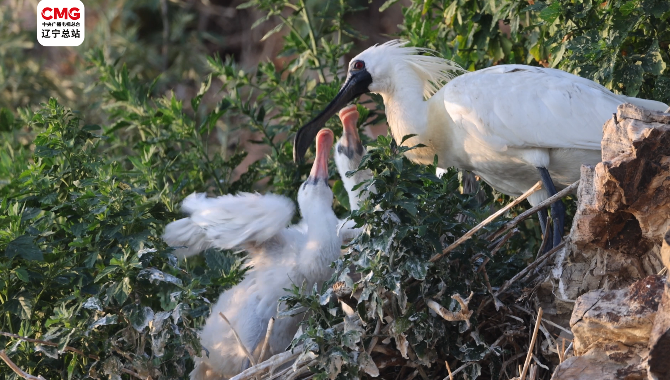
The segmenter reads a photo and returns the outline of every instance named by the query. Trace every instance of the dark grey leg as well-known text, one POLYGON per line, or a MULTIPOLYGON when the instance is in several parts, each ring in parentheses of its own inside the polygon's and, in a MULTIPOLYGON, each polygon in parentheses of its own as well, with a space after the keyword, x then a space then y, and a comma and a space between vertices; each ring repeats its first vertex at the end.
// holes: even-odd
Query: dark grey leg
MULTIPOLYGON (((552 247, 560 244, 564 230, 565 207, 561 199, 551 205, 551 214, 554 227, 553 236, 553 242, 552 247)), ((547 169, 542 167, 538 167, 542 182, 549 196, 553 196, 557 192, 547 169)))
POLYGON ((544 248, 543 252, 547 252, 549 250, 553 248, 552 230, 547 228, 548 224, 548 214, 546 209, 542 209, 538 211, 538 215, 543 238, 545 234, 549 234, 547 239, 547 243, 544 248))

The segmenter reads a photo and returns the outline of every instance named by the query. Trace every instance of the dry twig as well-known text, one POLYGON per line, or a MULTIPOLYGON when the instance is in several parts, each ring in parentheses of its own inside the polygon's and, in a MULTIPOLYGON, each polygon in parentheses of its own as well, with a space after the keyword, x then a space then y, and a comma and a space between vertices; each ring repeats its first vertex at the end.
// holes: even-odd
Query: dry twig
MULTIPOLYGON (((573 335, 572 331, 562 326, 547 319, 543 319, 542 323, 547 324, 554 327, 559 329, 571 335, 573 335)), ((514 304, 513 307, 530 315, 534 314, 529 310, 522 307, 518 305, 514 304)))
MULTIPOLYGON (((0 335, 5 336, 10 338, 19 339, 30 343, 34 343, 46 346, 54 347, 58 347, 59 345, 53 342, 47 341, 24 337, 16 334, 4 332, 0 331, 0 335)), ((87 354, 75 348, 67 346, 62 349, 65 351, 73 352, 82 356, 98 361, 101 358, 97 355, 87 354)), ((122 368, 121 371, 139 379, 146 380, 147 378, 140 375, 126 368, 122 368)))
POLYGON ((525 379, 532 356, 532 351, 533 351, 539 329, 540 323, 541 325, 543 311, 540 306, 538 313, 534 330, 531 341, 526 358, 522 372, 520 376, 520 380, 525 380, 525 379))
POLYGON ((497 297, 505 291, 515 282, 519 279, 523 277, 531 270, 543 262, 559 250, 565 246, 566 242, 564 241, 543 255, 539 257, 532 263, 527 267, 516 275, 511 279, 505 282, 501 288, 496 292, 495 296, 497 297))
POLYGON ((219 314, 224 321, 228 324, 236 339, 239 345, 249 360, 251 364, 251 366, 255 366, 256 365, 256 361, 255 360, 251 354, 247 349, 241 340, 241 339, 236 331, 232 325, 222 312, 219 312, 219 314))
POLYGON ((0 350, 0 358, 18 375, 24 379, 31 380, 47 380, 41 376, 34 376, 27 373, 19 368, 9 357, 4 350, 0 350))
POLYGON ((445 364, 449 375, 449 380, 454 380, 453 375, 450 368, 448 361, 445 360, 445 364))
POLYGON ((378 335, 381 328, 381 319, 377 319, 376 326, 373 334, 374 336, 371 340, 371 341, 367 350, 366 350, 369 355, 373 352, 372 351, 377 344, 378 340, 378 335))
POLYGON ((310 371, 309 367, 315 365, 317 361, 318 360, 313 360, 298 369, 285 380, 294 380, 310 371))
POLYGON ((257 361, 259 363, 263 362, 264 357, 267 349, 274 325, 275 319, 273 316, 269 321, 264 341, 262 345, 262 348, 257 361))
POLYGON ((250 379, 272 368, 278 367, 298 357, 303 349, 303 345, 293 348, 293 351, 286 351, 271 357, 267 360, 255 366, 249 368, 229 380, 245 380, 250 379))
POLYGON ((487 218, 469 231, 449 246, 445 248, 442 252, 433 256, 429 261, 434 262, 438 260, 472 237, 475 233, 494 220, 512 208, 520 203, 533 193, 542 187, 541 181, 539 181, 526 192, 515 200, 487 218))
POLYGON ((494 240, 499 237, 503 233, 511 228, 515 227, 517 225, 522 221, 529 217, 538 211, 552 204, 559 200, 578 187, 580 181, 578 180, 569 186, 558 192, 537 205, 527 210, 510 221, 503 226, 489 237, 489 240, 494 240))
POLYGON ((473 295, 473 292, 471 292, 468 298, 464 300, 462 298, 459 294, 452 295, 452 299, 456 300, 460 305, 462 309, 457 312, 452 312, 445 308, 435 301, 431 299, 426 299, 426 305, 444 319, 448 321, 454 322, 459 321, 465 321, 469 329, 470 325, 469 319, 474 311, 469 310, 468 305, 473 295))
MULTIPOLYGON (((52 347, 56 347, 60 346, 57 343, 35 339, 21 336, 16 334, 4 332, 0 331, 0 335, 5 336, 10 338, 19 339, 26 342, 39 344, 52 347)), ((90 358, 94 360, 99 360, 99 356, 87 354, 77 349, 69 346, 65 346, 63 350, 76 353, 83 356, 90 358)))
POLYGON ((506 373, 506 367, 513 362, 527 354, 522 352, 513 356, 509 359, 502 363, 501 368, 500 374, 499 378, 501 378, 503 373, 506 373))

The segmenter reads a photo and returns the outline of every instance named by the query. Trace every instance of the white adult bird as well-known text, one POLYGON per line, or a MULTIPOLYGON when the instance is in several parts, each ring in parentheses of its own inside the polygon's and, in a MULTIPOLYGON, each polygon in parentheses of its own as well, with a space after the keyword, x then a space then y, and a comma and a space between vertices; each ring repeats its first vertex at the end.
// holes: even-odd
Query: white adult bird
MULTIPOLYGON (((250 363, 236 340, 230 327, 220 316, 219 311, 226 316, 246 347, 257 358, 270 318, 276 316, 278 299, 288 293, 283 289, 305 284, 308 288, 329 278, 333 272, 329 265, 340 255, 342 240, 337 233, 338 220, 332 209, 333 194, 328 185, 328 159, 334 138, 331 130, 323 129, 317 135, 316 157, 309 178, 302 184, 298 193, 298 204, 303 218, 301 223, 287 228, 294 211, 293 203, 287 198, 275 195, 243 194, 208 198, 203 195, 190 195, 181 208, 191 216, 167 225, 163 239, 173 246, 188 246, 179 254, 192 255, 209 246, 228 249, 238 247, 246 248, 250 253, 250 264, 253 268, 248 271, 244 280, 220 296, 200 335, 201 343, 210 353, 196 359, 196 366, 191 375, 191 380, 212 380, 232 377, 245 369, 250 363)), ((298 327, 299 317, 277 319, 268 346, 269 355, 280 353, 289 345, 298 327)))
MULTIPOLYGON (((434 56, 419 53, 434 53, 427 49, 404 46, 405 42, 395 40, 365 50, 350 61, 347 79, 334 100, 313 120, 297 132, 294 148, 294 159, 301 160, 319 128, 336 112, 354 98, 369 91, 383 96, 389 126, 396 141, 409 134, 416 134, 406 145, 425 144, 425 148, 406 153, 413 161, 424 164, 432 163, 436 154, 441 168, 455 167, 472 171, 500 192, 513 196, 521 195, 541 178, 544 187, 528 199, 534 205, 579 179, 581 164, 595 164, 601 160, 602 126, 617 109, 618 105, 628 102, 650 109, 663 111, 669 107, 660 102, 614 94, 595 82, 555 69, 518 65, 500 65, 454 77, 454 73, 465 71, 453 62, 434 56)), ((559 243, 563 233, 564 208, 561 202, 552 204, 552 217, 554 221, 554 245, 559 243)))

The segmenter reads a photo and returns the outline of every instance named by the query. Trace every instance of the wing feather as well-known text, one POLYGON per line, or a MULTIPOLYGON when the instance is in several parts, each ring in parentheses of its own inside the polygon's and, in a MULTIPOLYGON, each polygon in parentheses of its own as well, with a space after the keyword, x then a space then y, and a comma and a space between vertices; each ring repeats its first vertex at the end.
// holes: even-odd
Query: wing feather
POLYGON ((447 84, 443 89, 445 106, 451 117, 465 132, 498 151, 503 151, 509 148, 572 148, 600 150, 603 124, 616 112, 618 105, 627 102, 635 102, 649 108, 662 108, 666 106, 659 102, 616 95, 597 83, 560 70, 520 65, 501 65, 459 76, 447 84))
POLYGON ((295 209, 293 202, 288 198, 274 194, 242 193, 235 195, 226 195, 214 198, 210 198, 203 194, 193 194, 186 198, 182 204, 182 211, 191 216, 171 223, 166 227, 163 239, 172 246, 187 246, 176 251, 178 255, 186 257, 196 254, 209 247, 216 247, 224 249, 230 249, 249 244, 254 245, 259 245, 273 237, 285 229, 292 219, 295 209))

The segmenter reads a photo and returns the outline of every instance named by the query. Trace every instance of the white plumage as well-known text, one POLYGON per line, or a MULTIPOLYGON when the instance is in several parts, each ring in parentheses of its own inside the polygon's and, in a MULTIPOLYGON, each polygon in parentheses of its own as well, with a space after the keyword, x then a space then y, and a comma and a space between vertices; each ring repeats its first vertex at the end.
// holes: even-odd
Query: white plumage
POLYGON ((451 79, 428 99, 424 99, 426 89, 433 87, 424 78, 425 72, 435 70, 460 71, 457 65, 437 57, 430 57, 444 62, 442 66, 422 64, 426 56, 416 55, 418 49, 405 47, 396 40, 383 45, 372 47, 355 57, 352 61, 362 60, 373 79, 368 90, 381 94, 384 99, 389 125, 395 139, 399 139, 408 134, 418 134, 415 138, 408 140, 406 145, 425 144, 426 148, 408 152, 411 158, 424 164, 432 163, 434 155, 438 155, 440 168, 454 167, 473 171, 501 192, 514 196, 520 195, 540 179, 536 167, 546 167, 559 188, 565 187, 579 178, 581 163, 595 164, 600 160, 600 146, 603 125, 615 112, 619 104, 630 102, 650 109, 665 110, 668 106, 660 102, 616 95, 597 83, 559 70, 521 65, 502 65, 464 74, 451 79))
MULTIPOLYGON (((404 143, 411 146, 421 143, 427 147, 408 152, 407 156, 415 162, 429 164, 438 156, 438 166, 443 169, 453 166, 473 172, 499 191, 512 196, 519 196, 542 178, 544 187, 528 199, 533 206, 546 198, 553 185, 560 190, 579 179, 581 164, 597 164, 601 159, 602 126, 616 111, 618 105, 627 102, 654 110, 665 111, 669 106, 660 102, 616 95, 597 83, 559 70, 521 65, 502 65, 467 73, 453 62, 434 56, 417 54, 430 50, 405 46, 402 41, 391 41, 382 45, 370 47, 351 60, 347 80, 336 97, 323 112, 297 132, 294 156, 299 159, 309 144, 314 132, 335 112, 356 96, 366 92, 379 93, 383 98, 389 126, 396 141, 411 133, 417 135, 404 143)), ((555 222, 562 206, 559 201, 552 206, 555 222)), ((562 218, 559 222, 558 233, 562 233, 562 218)))
MULTIPOLYGON (((359 114, 355 105, 350 105, 339 111, 339 117, 343 126, 343 135, 337 142, 335 146, 334 160, 344 186, 349 196, 350 210, 359 210, 361 202, 367 198, 367 192, 364 192, 365 186, 362 186, 354 190, 357 185, 372 178, 372 173, 368 170, 357 171, 351 176, 347 176, 346 173, 357 170, 362 160, 362 157, 366 154, 366 150, 361 141, 358 133, 357 124, 359 114)), ((374 186, 371 186, 370 191, 374 191, 374 186)))
MULTIPOLYGON (((332 209, 333 194, 328 186, 328 156, 333 143, 333 133, 329 130, 321 130, 317 137, 317 154, 310 176, 300 188, 298 195, 298 204, 303 218, 300 224, 285 228, 293 216, 294 209, 291 201, 281 196, 252 194, 229 195, 216 198, 207 198, 203 195, 191 195, 184 202, 183 209, 190 217, 171 223, 166 229, 164 240, 174 246, 188 246, 177 253, 184 255, 192 255, 209 246, 224 248, 240 247, 249 250, 252 269, 248 271, 244 280, 221 295, 200 334, 201 343, 209 352, 209 357, 196 358, 196 366, 191 375, 192 380, 212 380, 233 377, 250 364, 226 322, 219 315, 219 311, 224 314, 240 336, 245 346, 258 357, 269 319, 277 315, 277 300, 288 293, 282 289, 290 288, 292 284, 310 287, 329 278, 332 272, 330 265, 340 254, 341 238, 337 233, 338 220, 332 209)), ((300 317, 277 319, 268 347, 268 356, 284 351, 295 333, 300 317)))
MULTIPOLYGON (((351 211, 360 209, 361 202, 366 199, 369 191, 375 192, 374 185, 370 184, 353 189, 358 185, 372 178, 372 173, 368 170, 357 171, 350 176, 347 176, 347 172, 354 171, 358 169, 366 150, 361 141, 358 133, 357 124, 359 114, 355 105, 351 105, 342 109, 338 114, 343 126, 343 134, 337 142, 335 146, 334 159, 344 187, 348 194, 351 211)), ((363 227, 356 227, 356 223, 350 219, 340 220, 338 227, 338 232, 346 243, 359 235, 363 231, 363 227)))
POLYGON ((223 249, 244 248, 249 248, 265 242, 289 225, 295 210, 294 203, 288 198, 273 194, 241 193, 213 198, 209 198, 203 193, 199 194, 193 193, 182 201, 181 211, 190 216, 169 224, 165 229, 164 240, 171 246, 186 246, 175 250, 176 254, 182 257, 188 257, 199 253, 207 248, 214 247, 223 249))

